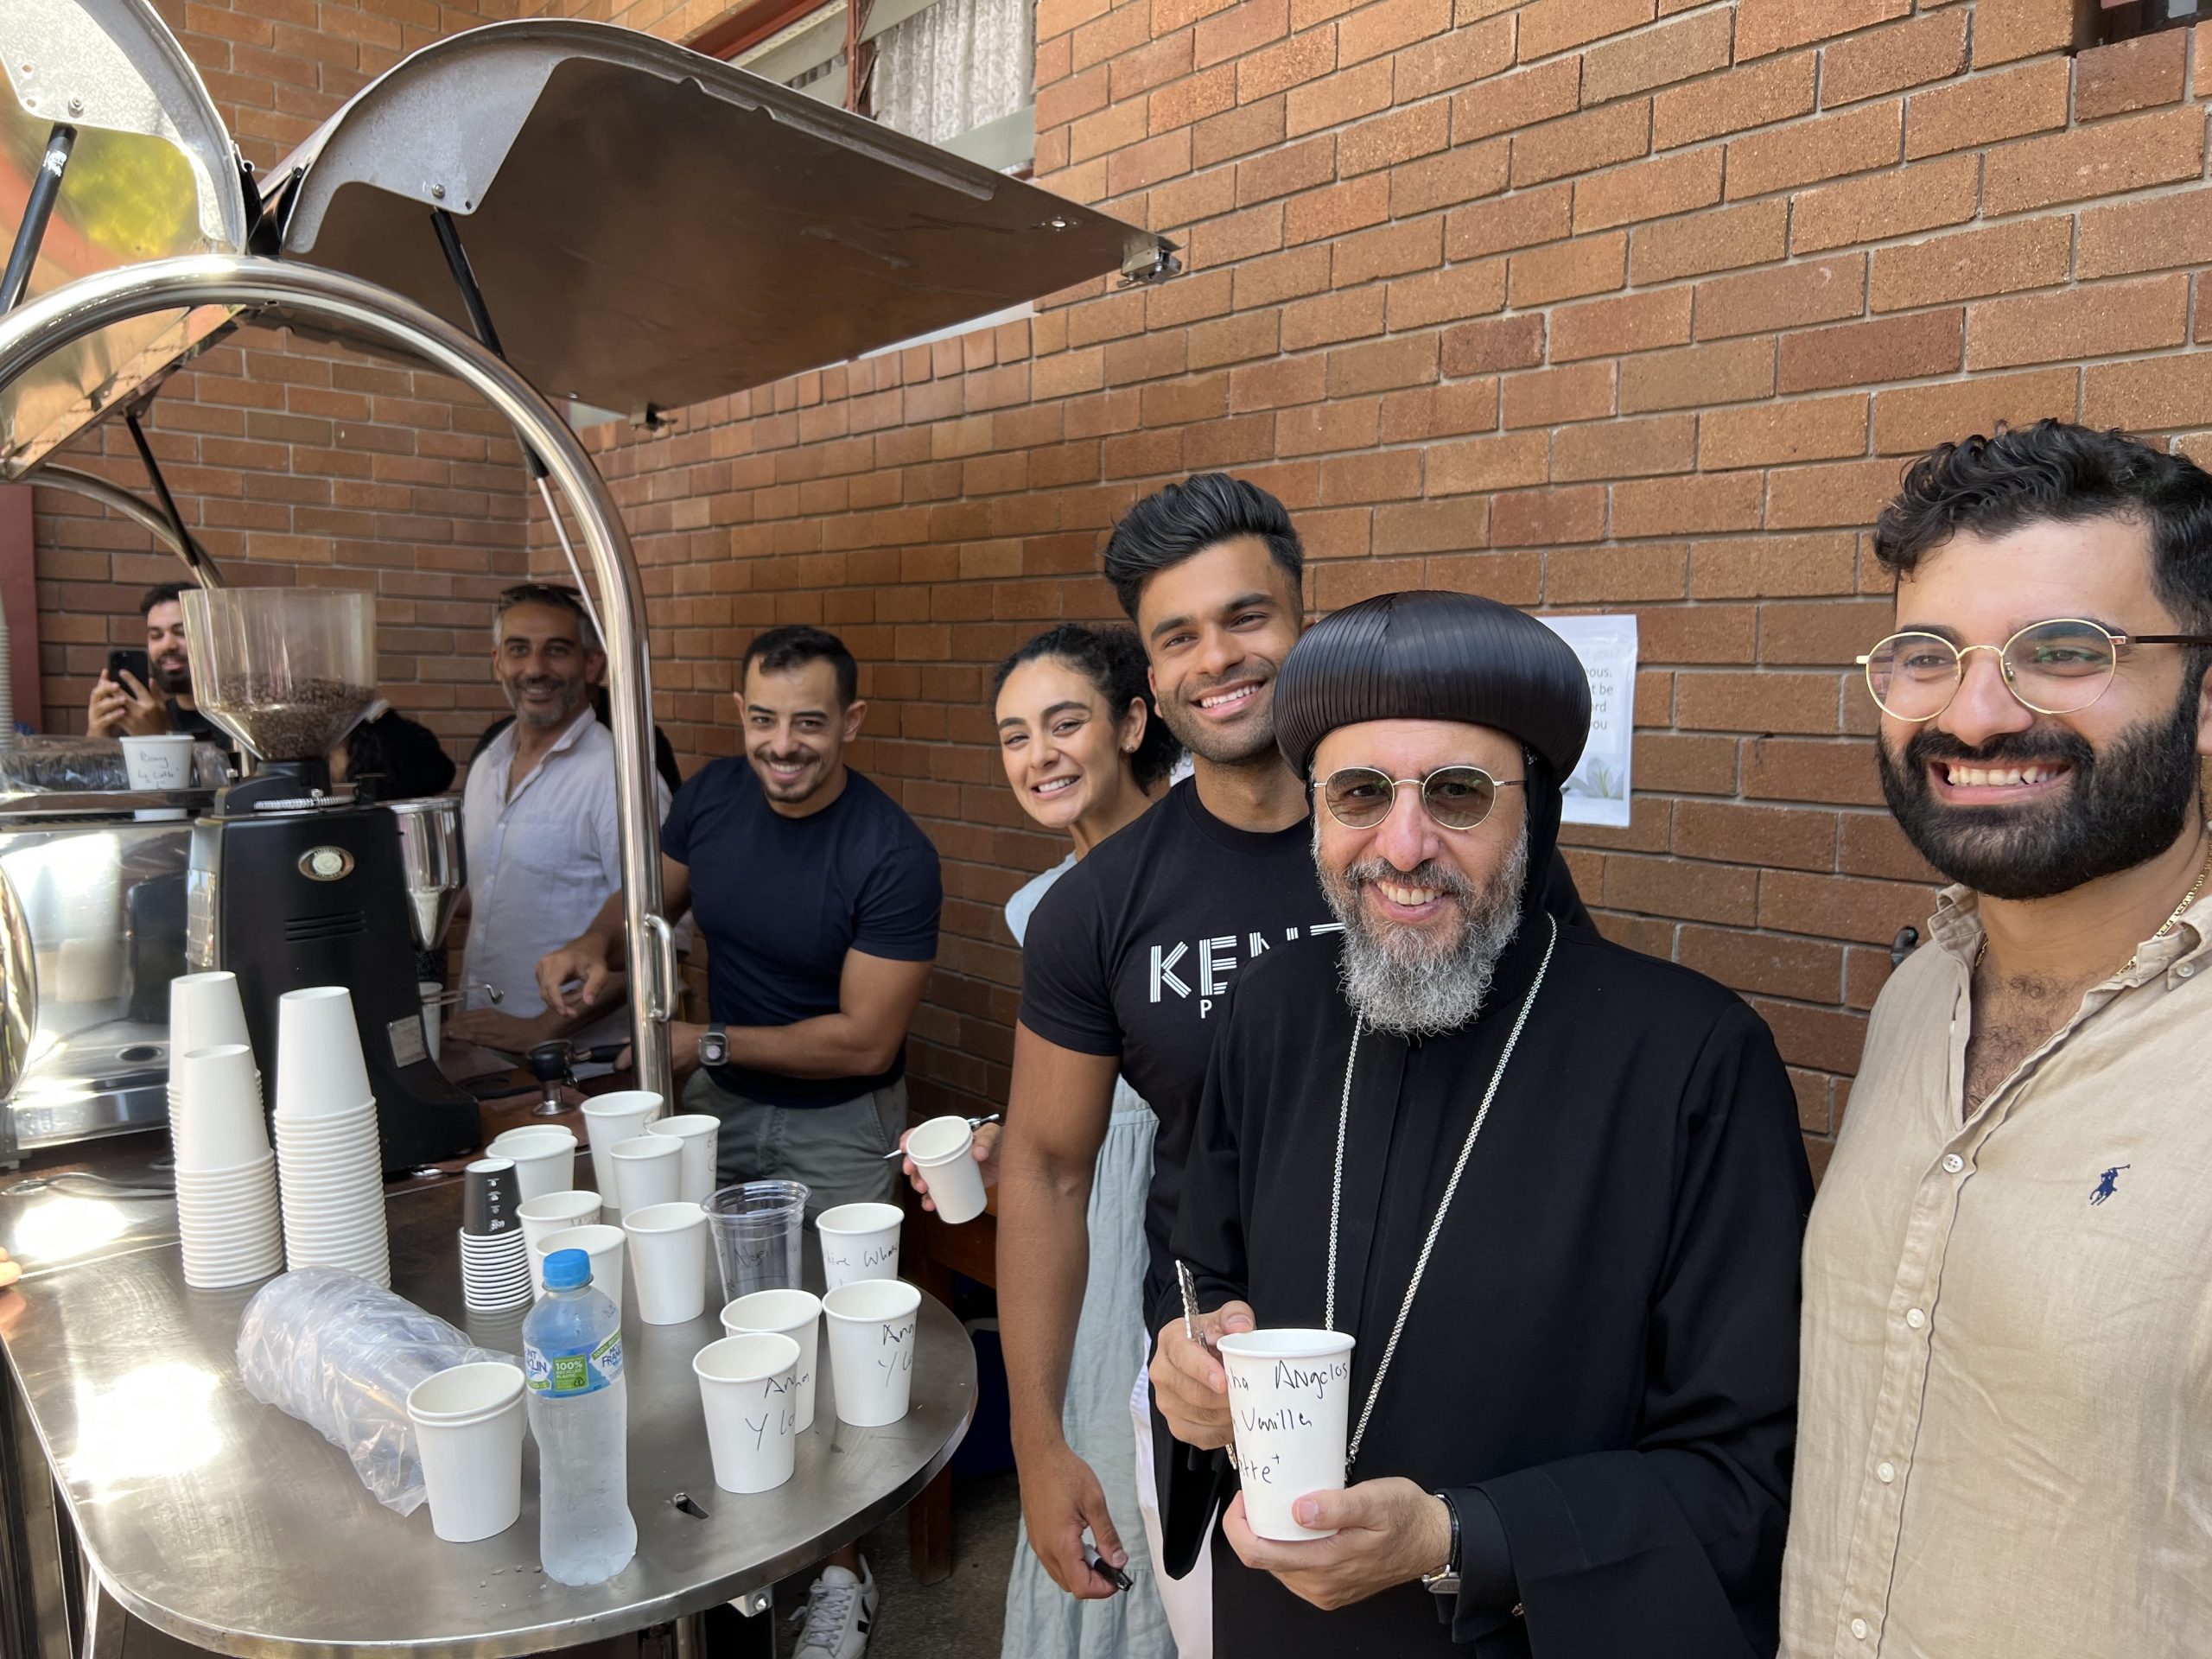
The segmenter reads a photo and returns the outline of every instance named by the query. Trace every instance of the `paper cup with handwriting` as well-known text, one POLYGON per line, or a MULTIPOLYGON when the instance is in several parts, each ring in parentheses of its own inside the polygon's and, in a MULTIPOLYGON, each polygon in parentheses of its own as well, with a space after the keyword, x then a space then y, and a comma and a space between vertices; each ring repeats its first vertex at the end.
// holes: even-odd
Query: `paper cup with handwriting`
POLYGON ((899 1421, 908 1411, 918 1333, 918 1289, 896 1280, 855 1281, 830 1290, 823 1300, 830 1346, 832 1382, 837 1417, 841 1422, 857 1427, 883 1427, 899 1421))
POLYGON ((901 1210, 893 1205, 870 1202, 840 1205, 822 1212, 816 1224, 822 1249, 826 1287, 833 1289, 850 1282, 871 1280, 894 1280, 898 1274, 901 1210))
POLYGON ((1291 1516, 1294 1501, 1308 1493, 1344 1489, 1353 1337, 1319 1329, 1275 1329, 1223 1335, 1217 1344, 1227 1376, 1228 1394, 1248 1522, 1259 1537, 1281 1541, 1316 1539, 1334 1535, 1299 1526, 1291 1516))
POLYGON ((797 1341, 776 1332, 728 1336, 701 1349, 692 1362, 701 1392, 716 1484, 724 1491, 745 1494, 773 1490, 791 1479, 795 1466, 796 1371, 801 1356, 797 1341))

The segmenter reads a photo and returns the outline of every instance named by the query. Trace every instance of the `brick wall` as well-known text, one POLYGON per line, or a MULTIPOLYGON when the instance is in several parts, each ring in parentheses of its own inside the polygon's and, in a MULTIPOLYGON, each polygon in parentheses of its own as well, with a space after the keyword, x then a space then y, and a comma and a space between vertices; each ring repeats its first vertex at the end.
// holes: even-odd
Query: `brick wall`
MULTIPOLYGON (((1019 967, 998 906, 1062 848, 1029 829, 1002 782, 982 702, 988 664, 1052 620, 1114 613, 1096 564, 1105 527, 1139 493, 1199 467, 1241 471, 1289 501, 1307 534, 1315 612, 1394 586, 1458 586, 1547 611, 1634 610, 1642 631, 1633 825, 1573 835, 1576 875, 1611 932, 1737 985, 1775 1026, 1818 1157, 1840 1112, 1892 934, 1926 915, 1929 876, 1881 811, 1866 745, 1871 710, 1847 664, 1885 626, 1889 606, 1862 532, 1906 455, 1995 419, 2066 415, 2212 453, 2212 327, 2192 270, 2212 254, 2202 99, 2212 92, 2212 34, 2182 31, 2075 55, 2075 0, 1039 0, 1039 179, 1185 241, 1189 273, 1156 289, 1058 295, 1026 321, 817 372, 690 410, 656 437, 607 427, 587 434, 629 517, 650 599, 658 715, 690 762, 734 750, 730 661, 758 627, 801 620, 838 628, 861 656, 872 714, 858 760, 920 818, 944 853, 949 907, 939 967, 915 1031, 918 1101, 1003 1100, 1019 967)), ((686 40, 728 16, 721 0, 526 0, 686 40)), ((486 474, 486 524, 496 568, 512 510, 486 474)), ((393 14, 387 1, 316 13, 354 24, 393 14)))
MULTIPOLYGON (((459 755, 504 703, 489 678, 485 637, 491 594, 524 570, 523 483, 517 447, 505 428, 452 381, 387 361, 245 329, 176 375, 153 405, 149 436, 189 524, 235 582, 327 582, 378 593, 384 687, 397 707, 436 728, 459 755)), ((433 38, 513 10, 499 0, 465 8, 412 0, 156 0, 157 9, 187 48, 231 131, 257 168, 269 168, 372 76, 433 38)), ((35 491, 35 554, 39 599, 44 730, 82 731, 87 697, 111 645, 143 645, 136 601, 146 585, 178 577, 180 567, 140 529, 71 494, 35 491)), ((67 458, 150 497, 129 435, 111 423, 79 437, 67 458)))
POLYGON ((998 905, 1062 848, 1029 831, 1002 783, 982 705, 988 664, 1052 619, 1113 614, 1096 562, 1104 528, 1134 497, 1192 468, 1230 467, 1266 484, 1296 509, 1313 556, 1307 599, 1317 613, 1395 586, 1458 586, 1547 611, 1633 610, 1643 635, 1632 826, 1570 832, 1577 879, 1611 933, 1738 987, 1776 1028, 1818 1160, 1839 1116, 1897 929, 1924 920, 1931 878, 1881 810, 1866 742, 1872 709, 1847 665, 1885 626, 1890 607, 1862 532, 1908 454, 1999 418, 2072 416, 2212 452, 2212 324, 2190 269, 2212 254, 2202 98, 2212 90, 2212 30, 2074 54, 2071 0, 1039 0, 1038 76, 1040 181, 1185 241, 1189 273, 1154 290, 1061 295, 1028 321, 817 373, 687 413, 671 435, 594 435, 645 562, 662 718, 691 755, 732 751, 729 658, 755 628, 798 620, 839 628, 865 660, 872 715, 861 761, 927 825, 946 857, 948 928, 914 1058, 930 1104, 1003 1097, 1019 967, 998 905))

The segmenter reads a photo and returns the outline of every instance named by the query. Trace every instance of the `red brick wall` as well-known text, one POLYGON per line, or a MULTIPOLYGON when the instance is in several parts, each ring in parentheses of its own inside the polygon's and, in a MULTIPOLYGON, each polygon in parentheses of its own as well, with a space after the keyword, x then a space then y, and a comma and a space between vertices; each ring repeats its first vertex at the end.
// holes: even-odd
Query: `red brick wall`
MULTIPOLYGON (((249 329, 177 374, 154 404, 149 435, 188 522, 236 582, 331 583, 378 593, 384 685, 395 705, 437 728, 460 754, 504 703, 489 680, 486 639, 491 594, 524 570, 523 485, 517 448, 505 429, 451 381, 388 363, 249 329)), ((232 133, 257 167, 269 168, 373 75, 430 39, 512 11, 499 0, 464 8, 410 0, 159 0, 156 7, 189 52, 232 133)), ((136 601, 144 587, 181 574, 142 530, 69 493, 39 489, 35 523, 44 730, 82 731, 87 696, 111 645, 143 645, 136 601)), ((67 457, 150 497, 136 454, 122 428, 111 424, 79 436, 67 457)))
POLYGON ((2212 328, 2190 270, 2212 252, 2204 137, 2212 33, 2177 32, 2074 56, 2071 0, 1039 0, 1039 153, 1042 182, 1184 240, 1189 273, 1154 290, 1062 295, 1031 321, 814 374, 687 414, 672 435, 596 435, 647 569, 662 717, 691 753, 730 752, 729 658, 758 626, 806 620, 841 629, 865 660, 872 712, 861 761, 927 825, 946 855, 948 928, 914 1062, 929 1102, 1003 1098, 1018 969, 998 905, 1061 848, 1029 831, 1002 784, 982 705, 987 664, 1051 619, 1112 613, 1096 563, 1104 527, 1138 493, 1196 467, 1231 467, 1282 494, 1306 530, 1315 612, 1400 585, 1459 586, 1545 610, 1634 610, 1643 637, 1632 827, 1572 832, 1576 876, 1611 933, 1738 986, 1775 1027, 1818 1155, 1840 1115, 1894 932, 1926 917, 1929 877, 1879 807, 1853 657, 1884 631, 1890 607, 1862 532, 1908 454, 1999 417, 2073 416, 2212 453, 2212 328))
MULTIPOLYGON (((1283 495, 1306 531, 1315 612, 1398 585, 1459 586, 1545 610, 1634 610, 1643 638, 1632 827, 1574 834, 1576 874, 1611 932, 1738 986, 1776 1027, 1816 1147, 1838 1120, 1892 934, 1926 915, 1929 878, 1879 809, 1852 658, 1884 629, 1889 606, 1862 532, 1906 455, 1994 419, 2068 415, 2212 454, 2212 327, 2193 271, 2212 251, 2202 99, 2212 92, 2212 35, 2182 32, 2073 55, 2075 0, 1039 0, 1039 177, 1186 243, 1188 274, 1155 289, 1060 295, 1025 321, 818 372, 684 412, 665 435, 588 434, 630 520, 651 601, 658 715, 690 760, 734 750, 730 660, 758 627, 800 620, 838 628, 862 657, 872 714, 859 759, 935 836, 946 860, 947 935, 915 1039, 919 1100, 1003 1099, 1019 968, 998 906, 1061 847, 1029 830, 1001 781, 982 701, 988 664, 1051 620, 1113 613, 1096 564, 1105 527, 1136 495, 1196 467, 1234 468, 1283 495)), ((731 10, 718 0, 546 0, 539 5, 690 38, 731 10)), ((513 501, 493 490, 485 516, 423 508, 500 569, 513 501)), ((387 3, 319 10, 320 46, 284 36, 305 62, 346 26, 395 15, 387 3)), ((427 565, 409 579, 450 578, 455 605, 488 576, 427 565)), ((426 626, 420 673, 442 672, 426 626)))

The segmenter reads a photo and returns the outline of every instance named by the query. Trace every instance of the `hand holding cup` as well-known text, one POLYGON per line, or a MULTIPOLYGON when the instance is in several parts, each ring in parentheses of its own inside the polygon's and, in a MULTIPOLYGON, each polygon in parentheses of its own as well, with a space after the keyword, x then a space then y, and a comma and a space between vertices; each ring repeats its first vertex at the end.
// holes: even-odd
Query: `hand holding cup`
POLYGON ((1202 1450, 1230 1446, 1232 1436, 1226 1371, 1216 1351, 1215 1342, 1221 1335, 1251 1332, 1256 1325, 1252 1308, 1242 1300, 1232 1300, 1197 1319, 1198 1340, 1186 1334, 1183 1319, 1173 1319, 1161 1328, 1150 1369, 1155 1400, 1170 1429, 1179 1441, 1202 1450))

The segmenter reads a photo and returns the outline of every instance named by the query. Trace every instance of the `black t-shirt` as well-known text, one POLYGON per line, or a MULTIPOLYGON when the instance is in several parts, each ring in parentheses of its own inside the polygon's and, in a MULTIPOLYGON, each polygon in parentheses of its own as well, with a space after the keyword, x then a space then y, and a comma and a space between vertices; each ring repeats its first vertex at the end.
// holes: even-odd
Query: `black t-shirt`
MULTIPOLYGON (((934 958, 942 893, 939 860, 935 847, 902 809, 870 780, 850 770, 839 798, 816 814, 792 819, 772 811, 747 761, 734 757, 709 763, 676 794, 662 830, 662 850, 690 870, 692 914, 708 948, 709 1014, 715 1021, 735 1027, 779 1027, 838 1012, 841 976, 849 950, 886 960, 927 962, 934 958)), ((715 1082, 747 1098, 784 1107, 819 1107, 847 1102, 904 1075, 904 1046, 889 1068, 875 1077, 800 1078, 730 1065, 713 1069, 715 1082)))
POLYGON ((1072 1052, 1120 1058, 1122 1073, 1160 1120, 1146 1219, 1153 1265, 1147 1306, 1172 1275, 1168 1242, 1217 1018, 1235 970, 1262 952, 1341 931, 1321 894, 1310 852, 1312 831, 1306 819, 1276 833, 1236 830, 1205 810, 1193 780, 1185 780, 1132 823, 1099 844, 1045 894, 1024 939, 1021 1022, 1037 1035, 1072 1052))

